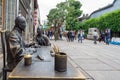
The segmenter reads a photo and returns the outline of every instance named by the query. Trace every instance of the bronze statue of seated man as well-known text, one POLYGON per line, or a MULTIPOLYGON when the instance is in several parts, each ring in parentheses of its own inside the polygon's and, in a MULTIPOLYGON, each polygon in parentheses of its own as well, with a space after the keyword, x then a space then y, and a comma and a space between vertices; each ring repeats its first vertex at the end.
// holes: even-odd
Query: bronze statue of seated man
POLYGON ((41 30, 38 26, 37 30, 37 34, 35 38, 36 41, 38 45, 43 46, 47 46, 51 45, 51 44, 47 36, 43 35, 43 33, 42 28, 41 30))
POLYGON ((13 69, 19 62, 19 60, 20 62, 23 57, 25 53, 25 48, 28 47, 29 47, 35 44, 36 43, 26 44, 25 43, 22 37, 22 32, 25 31, 26 25, 26 20, 23 16, 19 16, 17 17, 16 17, 15 21, 15 25, 13 29, 10 33, 8 37, 8 44, 7 45, 9 49, 8 48, 7 55, 7 64, 10 69, 13 69))

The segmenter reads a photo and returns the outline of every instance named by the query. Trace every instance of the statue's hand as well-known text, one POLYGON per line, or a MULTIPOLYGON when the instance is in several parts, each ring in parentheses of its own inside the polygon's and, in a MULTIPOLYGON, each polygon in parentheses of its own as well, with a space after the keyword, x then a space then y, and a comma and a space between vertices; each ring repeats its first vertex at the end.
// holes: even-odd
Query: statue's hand
POLYGON ((29 48, 30 47, 35 45, 35 42, 33 42, 29 44, 29 48))

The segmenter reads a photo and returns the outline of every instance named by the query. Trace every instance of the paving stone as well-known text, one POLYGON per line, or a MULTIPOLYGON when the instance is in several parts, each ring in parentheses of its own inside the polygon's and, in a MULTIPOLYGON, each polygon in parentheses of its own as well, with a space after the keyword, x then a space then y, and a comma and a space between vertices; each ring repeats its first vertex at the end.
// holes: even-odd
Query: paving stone
POLYGON ((115 70, 119 70, 120 72, 120 62, 118 62, 119 60, 117 59, 101 59, 101 61, 102 61, 108 65, 112 67, 114 67, 115 70), (117 60, 118 60, 118 61, 117 61, 117 60))
POLYGON ((81 55, 71 55, 69 56, 73 59, 83 59, 81 58, 85 59, 94 58, 94 57, 81 55))
POLYGON ((77 64, 80 66, 85 70, 96 71, 101 71, 105 70, 103 71, 110 70, 108 71, 113 70, 115 69, 113 68, 112 67, 105 64, 77 64))
POLYGON ((114 59, 116 60, 112 60, 114 61, 119 64, 120 64, 120 59, 114 59))
POLYGON ((78 59, 73 59, 79 64, 102 64, 104 63, 99 60, 95 58, 76 58, 78 59))
POLYGON ((120 71, 87 71, 87 73, 91 75, 94 79, 95 80, 120 80, 120 71))

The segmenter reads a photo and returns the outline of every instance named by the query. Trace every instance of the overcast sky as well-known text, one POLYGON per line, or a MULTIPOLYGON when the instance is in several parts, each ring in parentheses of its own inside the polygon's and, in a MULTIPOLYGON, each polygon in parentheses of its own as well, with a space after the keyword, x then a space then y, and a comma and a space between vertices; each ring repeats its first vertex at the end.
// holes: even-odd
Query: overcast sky
MULTIPOLYGON (((80 1, 82 5, 81 10, 83 10, 83 13, 87 14, 88 13, 89 14, 95 10, 96 10, 105 6, 112 3, 114 0, 78 0, 80 1)), ((50 9, 55 8, 56 4, 62 2, 67 1, 65 0, 38 0, 39 7, 41 20, 42 24, 43 22, 43 21, 47 19, 46 15, 49 13, 50 9)))

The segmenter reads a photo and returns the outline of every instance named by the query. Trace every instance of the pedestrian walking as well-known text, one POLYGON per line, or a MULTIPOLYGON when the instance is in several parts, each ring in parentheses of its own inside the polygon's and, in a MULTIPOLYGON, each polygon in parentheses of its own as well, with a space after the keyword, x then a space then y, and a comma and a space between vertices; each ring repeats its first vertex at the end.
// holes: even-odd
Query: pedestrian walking
POLYGON ((99 42, 103 41, 104 43, 105 41, 105 33, 102 31, 100 31, 99 42))
POLYGON ((108 46, 109 44, 109 38, 110 40, 108 29, 106 29, 105 34, 105 41, 108 46))
POLYGON ((59 36, 62 41, 62 31, 60 31, 59 36))
POLYGON ((97 44, 97 39, 98 35, 97 30, 94 30, 93 35, 94 40, 94 44, 97 44))
POLYGON ((81 29, 78 33, 78 43, 80 40, 81 44, 83 39, 84 34, 82 30, 81 29))

